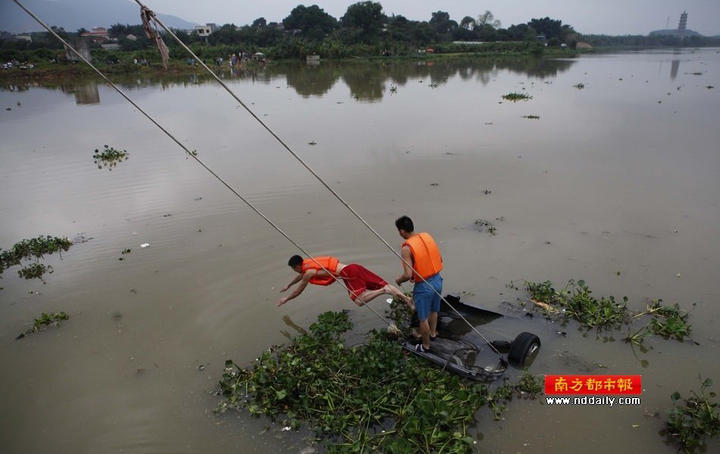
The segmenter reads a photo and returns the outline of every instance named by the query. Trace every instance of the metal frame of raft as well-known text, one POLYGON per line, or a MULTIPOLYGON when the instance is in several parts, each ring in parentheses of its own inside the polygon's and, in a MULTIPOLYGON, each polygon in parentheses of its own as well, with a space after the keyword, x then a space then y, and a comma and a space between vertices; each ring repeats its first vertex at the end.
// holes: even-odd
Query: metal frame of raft
MULTIPOLYGON (((489 361, 485 364, 466 364, 460 357, 459 353, 470 351, 477 355, 483 352, 483 346, 462 338, 456 339, 442 336, 441 330, 440 341, 433 342, 429 351, 418 351, 414 342, 403 339, 399 341, 402 348, 450 372, 472 380, 488 382, 496 380, 503 376, 509 365, 519 368, 523 368, 535 358, 541 346, 541 341, 537 335, 527 332, 520 332, 511 343, 505 340, 496 340, 492 344, 503 345, 499 347, 493 346, 494 351, 504 350, 508 356, 500 356, 498 363, 494 365, 489 361), (450 343, 457 344, 448 349, 450 343)), ((476 317, 486 319, 484 323, 490 323, 494 320, 509 318, 502 314, 473 306, 462 302, 458 296, 452 295, 445 295, 444 300, 453 302, 452 306, 448 303, 442 302, 438 318, 457 318, 456 314, 448 309, 457 308, 470 318, 476 317)))

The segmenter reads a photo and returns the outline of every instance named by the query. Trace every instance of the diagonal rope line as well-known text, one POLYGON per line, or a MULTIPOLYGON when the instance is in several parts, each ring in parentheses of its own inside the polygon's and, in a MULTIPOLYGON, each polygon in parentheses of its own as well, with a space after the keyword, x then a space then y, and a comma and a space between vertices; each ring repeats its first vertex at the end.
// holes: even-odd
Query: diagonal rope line
MULTIPOLYGON (((307 256, 328 274, 333 275, 320 264, 316 262, 312 256, 250 202, 192 153, 176 138, 134 102, 116 85, 46 24, 17 0, 13 0, 15 3, 96 72, 105 81, 147 118, 167 135, 176 143, 190 156, 256 213, 280 233, 299 250, 307 256)), ((300 163, 359 220, 395 255, 405 264, 414 271, 416 271, 412 265, 402 258, 382 236, 371 226, 298 155, 266 124, 243 102, 235 94, 221 79, 158 18, 153 14, 154 20, 200 63, 251 116, 257 121, 300 163)), ((473 331, 504 361, 498 349, 484 336, 450 303, 421 276, 416 273, 473 331)), ((368 306, 375 314, 385 322, 389 324, 386 319, 369 306, 368 306)), ((141 8, 147 9, 139 0, 135 0, 141 8)))
MULTIPOLYGON (((405 264, 414 271, 416 271, 412 264, 408 263, 362 216, 355 211, 345 199, 341 196, 321 177, 295 152, 259 117, 235 94, 213 70, 209 67, 153 13, 154 20, 171 36, 209 73, 259 124, 281 144, 284 149, 288 152, 310 173, 343 205, 362 223, 396 256, 405 264)), ((500 356, 502 356, 498 349, 470 323, 467 319, 420 275, 416 273, 433 291, 436 294, 484 341, 488 344, 493 351, 500 356)), ((148 9, 140 0, 134 0, 141 8, 148 9)))
MULTIPOLYGON (((102 72, 83 56, 72 46, 56 33, 44 22, 17 0, 13 0, 15 3, 85 63, 89 66, 107 83, 113 88, 126 100, 142 114, 184 150, 188 157, 192 158, 243 202, 277 231, 299 250, 309 258, 324 271, 333 277, 333 274, 314 259, 314 257, 296 242, 285 232, 259 209, 236 190, 194 154, 172 134, 139 106, 130 98, 102 72)), ((368 304, 364 304, 376 315, 391 327, 393 325, 368 304)), ((347 285, 341 280, 346 288, 347 290, 347 285)))

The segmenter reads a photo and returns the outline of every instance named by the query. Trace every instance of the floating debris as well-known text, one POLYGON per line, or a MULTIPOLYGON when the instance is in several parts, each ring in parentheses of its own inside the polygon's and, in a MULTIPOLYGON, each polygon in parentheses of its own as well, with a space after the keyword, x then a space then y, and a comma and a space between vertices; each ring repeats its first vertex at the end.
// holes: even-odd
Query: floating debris
POLYGON ((578 84, 572 86, 575 88, 580 89, 584 89, 585 87, 586 86, 582 83, 578 83, 578 84))
POLYGON ((316 141, 312 141, 307 144, 313 146, 318 144, 317 143, 316 141))
POLYGON ((141 248, 146 248, 150 246, 150 243, 143 243, 141 244, 140 245, 141 248))
POLYGON ((485 231, 491 235, 491 236, 495 236, 496 232, 496 228, 493 223, 487 220, 483 219, 476 219, 474 222, 475 227, 478 231, 483 232, 485 231))
POLYGON ((517 93, 513 92, 503 95, 502 98, 504 99, 515 102, 523 100, 529 100, 533 97, 523 93, 517 93))
POLYGON ((526 115, 524 116, 523 117, 523 118, 530 119, 540 119, 540 116, 534 115, 526 115))

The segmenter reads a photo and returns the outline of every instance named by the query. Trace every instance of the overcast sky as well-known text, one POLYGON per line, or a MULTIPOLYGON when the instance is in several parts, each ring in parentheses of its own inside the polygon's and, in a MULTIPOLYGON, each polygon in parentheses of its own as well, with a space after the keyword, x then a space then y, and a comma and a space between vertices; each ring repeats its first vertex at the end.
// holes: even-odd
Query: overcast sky
MULTIPOLYGON (((583 33, 626 34, 646 34, 653 30, 665 28, 669 17, 670 28, 676 28, 682 10, 688 11, 688 28, 706 35, 720 34, 720 0, 487 0, 483 1, 465 0, 381 0, 385 14, 399 14, 414 20, 428 20, 434 11, 441 10, 449 12, 451 18, 459 22, 465 15, 475 17, 489 9, 504 26, 526 22, 531 18, 548 16, 557 19, 583 33)), ((239 25, 247 24, 259 17, 264 17, 269 21, 281 21, 298 4, 310 5, 317 4, 332 16, 340 19, 349 5, 356 2, 351 0, 335 0, 311 2, 302 2, 295 0, 272 0, 268 1, 244 0, 146 0, 147 6, 162 13, 176 15, 186 20, 199 23, 214 22, 219 24, 232 23, 239 25)))

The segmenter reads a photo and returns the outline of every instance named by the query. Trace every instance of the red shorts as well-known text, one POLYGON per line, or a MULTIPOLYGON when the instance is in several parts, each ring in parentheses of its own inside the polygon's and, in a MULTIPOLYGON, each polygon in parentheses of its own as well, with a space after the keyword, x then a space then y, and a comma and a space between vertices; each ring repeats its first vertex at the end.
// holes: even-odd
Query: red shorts
POLYGON ((387 285, 387 282, 363 266, 356 264, 347 264, 339 274, 339 278, 348 290, 349 296, 353 302, 361 294, 367 290, 378 290, 387 285))

